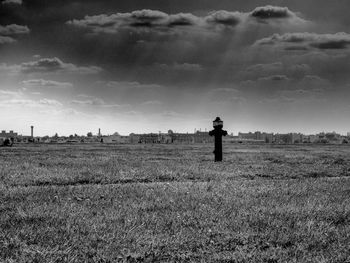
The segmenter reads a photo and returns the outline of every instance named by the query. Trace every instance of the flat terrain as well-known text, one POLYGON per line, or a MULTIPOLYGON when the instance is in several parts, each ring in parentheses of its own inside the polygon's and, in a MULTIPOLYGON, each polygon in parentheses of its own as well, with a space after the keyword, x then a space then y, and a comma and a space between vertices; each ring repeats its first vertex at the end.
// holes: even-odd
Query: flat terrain
POLYGON ((285 146, 224 144, 224 163, 213 163, 212 145, 97 145, 20 145, 10 148, 0 148, 0 262, 199 262, 350 262, 350 145, 305 145, 285 146))

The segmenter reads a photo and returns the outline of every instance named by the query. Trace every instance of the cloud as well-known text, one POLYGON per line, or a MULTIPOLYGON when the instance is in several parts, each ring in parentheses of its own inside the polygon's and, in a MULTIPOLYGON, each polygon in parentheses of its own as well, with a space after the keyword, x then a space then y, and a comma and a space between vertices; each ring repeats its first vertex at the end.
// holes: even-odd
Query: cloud
POLYGON ((290 70, 294 72, 296 71, 297 72, 307 72, 311 70, 311 67, 308 65, 304 63, 302 64, 297 64, 291 65, 290 70))
POLYGON ((13 99, 1 101, 1 105, 4 106, 16 106, 35 107, 44 107, 46 106, 59 107, 63 104, 56 100, 43 98, 43 99, 38 100, 24 99, 13 99))
POLYGON ((25 95, 24 90, 18 90, 14 91, 10 90, 0 90, 0 105, 6 107, 19 106, 32 107, 30 108, 42 107, 40 108, 47 106, 58 107, 63 106, 62 103, 54 99, 43 98, 38 100, 28 99, 25 95))
POLYGON ((13 98, 18 98, 22 97, 23 94, 22 91, 19 90, 19 91, 2 90, 1 90, 0 91, 0 99, 8 99, 10 98, 15 99, 13 98))
POLYGON ((305 87, 309 89, 323 89, 330 86, 330 81, 324 78, 320 77, 316 75, 307 75, 303 77, 300 82, 300 86, 305 87))
POLYGON ((79 20, 75 19, 66 22, 68 23, 66 24, 76 26, 82 28, 86 28, 91 30, 96 33, 102 32, 107 33, 115 33, 122 29, 129 29, 154 28, 163 29, 177 27, 192 26, 198 24, 200 19, 192 14, 186 13, 182 13, 171 15, 165 13, 157 10, 143 9, 145 10, 137 10, 130 13, 118 13, 110 15, 103 14, 99 15, 91 16, 85 16, 84 19, 79 20))
MULTIPOLYGON (((56 57, 52 58, 44 58, 34 61, 26 62, 19 64, 9 65, 5 63, 0 63, 0 73, 6 73, 14 75, 22 73, 26 74, 39 73, 43 74, 48 73, 58 73, 81 74, 96 74, 100 73, 103 69, 99 67, 95 66, 78 66, 71 63, 66 63, 62 61, 59 58, 56 57)), ((40 80, 35 83, 40 84, 55 85, 55 84, 59 85, 59 83, 49 82, 43 83, 46 81, 40 81, 40 80)))
POLYGON ((153 105, 151 106, 156 105, 163 105, 163 102, 162 102, 158 100, 149 100, 151 101, 146 101, 140 104, 145 105, 153 105))
POLYGON ((235 104, 240 104, 246 102, 246 98, 243 97, 240 91, 234 88, 216 88, 209 90, 207 93, 207 97, 210 103, 216 103, 224 104, 228 103, 230 104, 234 103, 235 104))
POLYGON ((62 103, 58 102, 57 100, 49 99, 43 98, 45 99, 40 99, 39 102, 39 104, 50 106, 62 106, 62 103))
POLYGON ((289 79, 296 79, 300 80, 305 76, 310 74, 312 68, 308 64, 302 63, 298 63, 291 61, 282 61, 284 62, 262 63, 252 65, 241 71, 237 74, 237 78, 242 80, 246 80, 275 81, 279 81, 283 80, 286 81, 289 79))
POLYGON ((32 80, 26 80, 21 82, 25 87, 29 87, 48 88, 69 88, 73 87, 73 84, 66 82, 59 82, 50 80, 38 79, 30 79, 32 80))
POLYGON ((271 76, 267 76, 256 78, 258 79, 245 80, 241 82, 240 83, 240 90, 245 94, 252 95, 252 93, 254 98, 258 95, 261 97, 265 97, 265 96, 269 97, 271 96, 280 90, 291 89, 293 89, 293 79, 290 79, 288 76, 284 75, 269 75, 271 76))
POLYGON ((24 34, 28 34, 30 31, 28 27, 26 26, 25 26, 14 24, 4 26, 0 25, 0 35, 13 35, 24 34))
POLYGON ((110 104, 106 103, 103 99, 92 96, 81 94, 77 97, 88 98, 90 99, 82 100, 73 100, 69 103, 74 104, 80 106, 97 106, 103 108, 118 108, 131 106, 128 104, 123 105, 115 104, 110 104))
POLYGON ((250 14, 250 16, 261 19, 266 19, 285 18, 289 18, 294 17, 297 15, 296 14, 292 12, 286 7, 282 7, 267 5, 268 6, 259 7, 255 8, 250 14))
POLYGON ((299 103, 320 102, 325 102, 325 99, 324 94, 322 89, 308 89, 298 88, 300 89, 290 90, 281 90, 277 92, 276 96, 266 100, 270 100, 270 102, 276 101, 287 103, 299 103))
POLYGON ((202 66, 198 64, 184 63, 175 63, 171 65, 165 64, 156 64, 156 66, 162 70, 166 70, 185 71, 194 72, 198 72, 203 70, 203 68, 202 66))
POLYGON ((1 3, 4 5, 14 4, 21 5, 22 4, 22 0, 6 0, 1 3))
POLYGON ((223 10, 219 10, 221 11, 216 11, 211 13, 206 17, 205 18, 206 22, 210 24, 216 24, 228 26, 235 26, 239 24, 242 20, 244 16, 244 14, 240 12, 231 12, 223 10))
POLYGON ((245 81, 241 82, 242 93, 247 95, 254 94, 254 97, 257 98, 256 94, 259 94, 259 98, 261 98, 263 102, 296 102, 319 101, 324 99, 325 93, 330 91, 331 84, 329 80, 320 77, 316 75, 306 75, 302 77, 298 76, 297 78, 288 77, 285 75, 272 75, 267 77, 263 77, 256 80, 245 81))
POLYGON ((268 72, 280 70, 283 68, 283 64, 280 62, 276 62, 272 63, 262 64, 257 64, 250 66, 246 69, 246 71, 251 72, 262 72, 260 71, 268 72))
POLYGON ((8 25, 4 26, 0 25, 0 44, 11 44, 17 42, 12 36, 15 35, 24 34, 28 34, 30 31, 28 27, 15 24, 10 24, 12 25, 8 25))
POLYGON ((26 62, 21 64, 20 67, 20 71, 24 73, 39 73, 62 72, 69 73, 88 74, 96 74, 102 71, 102 68, 96 66, 80 67, 75 65, 71 63, 66 63, 62 61, 59 58, 56 57, 52 58, 43 58, 36 61, 26 62))
POLYGON ((127 90, 134 89, 155 89, 160 88, 163 86, 156 84, 144 84, 137 82, 131 82, 117 81, 113 81, 101 82, 100 80, 99 84, 105 84, 107 87, 119 89, 129 89, 127 90))
POLYGON ((269 37, 261 39, 255 42, 254 46, 271 46, 276 47, 283 48, 287 50, 307 50, 312 48, 322 50, 339 50, 348 49, 350 46, 350 34, 342 32, 337 33, 333 34, 321 34, 304 32, 302 33, 288 33, 280 35, 281 34, 275 34, 269 37))
POLYGON ((3 36, 0 35, 0 44, 10 44, 16 42, 16 40, 11 37, 3 36))
POLYGON ((271 76, 263 77, 258 79, 258 81, 287 81, 290 79, 285 75, 273 75, 271 76))
POLYGON ((183 116, 179 113, 174 111, 168 110, 166 111, 165 111, 159 114, 163 117, 170 118, 177 118, 183 116))
POLYGON ((207 30, 212 30, 218 27, 233 28, 240 24, 253 22, 264 23, 271 21, 275 22, 284 20, 290 22, 304 23, 306 21, 285 7, 268 6, 258 7, 251 12, 244 13, 244 12, 220 10, 211 12, 206 16, 199 16, 189 13, 168 14, 157 10, 151 10, 147 9, 134 11, 129 13, 117 13, 109 15, 105 14, 91 16, 87 15, 82 19, 75 19, 67 21, 66 24, 77 27, 86 29, 95 33, 117 33, 121 30, 125 29, 130 30, 155 30, 159 32, 170 32, 175 28, 180 28, 184 30, 195 27, 207 30))
POLYGON ((104 105, 105 103, 103 99, 99 98, 92 98, 94 99, 86 100, 73 100, 69 103, 73 104, 85 106, 100 105, 104 105))
MULTIPOLYGON (((13 75, 18 74, 20 71, 20 65, 9 65, 5 63, 0 63, 0 73, 5 73, 13 75)), ((1 40, 1 36, 0 38, 1 40)))
POLYGON ((180 14, 173 15, 169 15, 168 24, 166 25, 170 27, 179 26, 191 26, 198 25, 201 23, 201 19, 191 14, 187 13, 178 13, 180 14))

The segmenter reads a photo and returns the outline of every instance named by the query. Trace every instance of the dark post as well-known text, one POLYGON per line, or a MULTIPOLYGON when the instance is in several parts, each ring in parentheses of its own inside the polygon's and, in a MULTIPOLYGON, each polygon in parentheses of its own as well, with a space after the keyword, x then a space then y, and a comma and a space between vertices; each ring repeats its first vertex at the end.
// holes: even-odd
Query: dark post
POLYGON ((213 124, 214 130, 210 131, 209 134, 211 136, 215 136, 215 148, 214 152, 215 156, 215 162, 222 161, 223 157, 222 156, 222 136, 226 136, 227 135, 227 131, 223 130, 223 121, 219 118, 221 117, 216 117, 216 118, 213 122, 213 124))

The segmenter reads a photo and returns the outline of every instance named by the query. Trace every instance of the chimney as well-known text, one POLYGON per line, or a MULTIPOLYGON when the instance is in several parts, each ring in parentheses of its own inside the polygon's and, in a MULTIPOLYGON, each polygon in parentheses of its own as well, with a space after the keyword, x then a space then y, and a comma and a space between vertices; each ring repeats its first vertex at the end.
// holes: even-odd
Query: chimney
POLYGON ((101 136, 101 129, 99 127, 98 136, 101 136))
POLYGON ((33 138, 33 132, 34 126, 31 126, 31 138, 33 138))

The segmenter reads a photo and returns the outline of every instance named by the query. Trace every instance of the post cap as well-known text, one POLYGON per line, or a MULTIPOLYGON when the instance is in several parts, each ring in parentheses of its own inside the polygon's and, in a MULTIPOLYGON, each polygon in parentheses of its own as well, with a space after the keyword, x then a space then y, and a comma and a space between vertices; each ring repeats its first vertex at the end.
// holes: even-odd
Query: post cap
POLYGON ((214 127, 219 127, 219 126, 223 127, 223 121, 219 118, 221 117, 216 117, 216 118, 213 122, 213 127, 216 128, 214 127))

